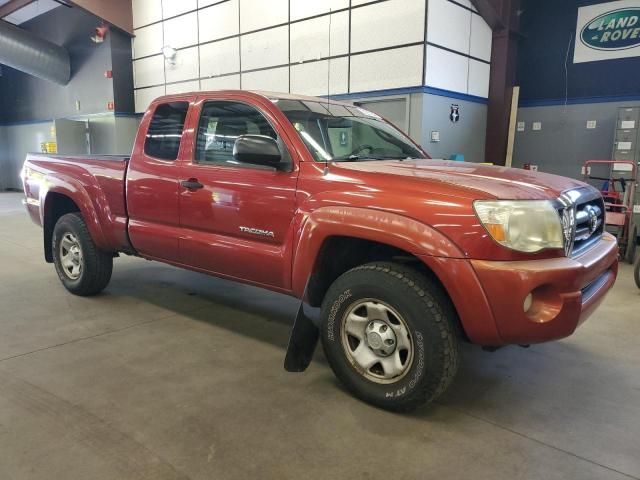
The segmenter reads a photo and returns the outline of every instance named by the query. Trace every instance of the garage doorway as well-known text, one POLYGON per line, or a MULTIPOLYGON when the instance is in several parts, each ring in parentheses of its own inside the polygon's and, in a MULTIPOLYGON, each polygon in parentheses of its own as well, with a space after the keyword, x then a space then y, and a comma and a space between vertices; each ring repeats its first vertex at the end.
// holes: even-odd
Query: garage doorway
POLYGON ((383 117, 387 120, 394 124, 404 132, 408 134, 409 120, 408 98, 404 95, 403 97, 399 97, 380 99, 375 99, 363 101, 355 101, 354 104, 363 108, 371 111, 383 117))

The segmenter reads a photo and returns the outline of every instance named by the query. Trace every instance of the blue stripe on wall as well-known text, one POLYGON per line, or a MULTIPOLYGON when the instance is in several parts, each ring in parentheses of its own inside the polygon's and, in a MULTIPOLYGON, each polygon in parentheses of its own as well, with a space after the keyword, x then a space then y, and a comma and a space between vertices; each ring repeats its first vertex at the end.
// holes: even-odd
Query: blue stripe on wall
POLYGON ((567 105, 590 104, 604 103, 623 102, 631 102, 640 101, 640 95, 620 95, 618 96, 605 96, 583 97, 563 99, 526 100, 522 100, 518 103, 520 108, 524 108, 550 106, 559 106, 567 104, 567 105))
MULTIPOLYGON (((452 91, 426 86, 411 87, 361 92, 356 92, 347 94, 331 95, 330 98, 337 100, 345 100, 365 98, 380 97, 398 95, 404 95, 414 93, 423 93, 450 98, 456 100, 466 101, 476 103, 487 104, 489 99, 452 91)), ((326 96, 321 97, 326 99, 326 96)))
MULTIPOLYGON (((425 86, 417 86, 413 87, 398 88, 334 95, 329 98, 337 100, 344 100, 368 98, 381 97, 399 95, 405 95, 413 93, 422 93, 445 97, 455 100, 466 101, 474 103, 484 104, 488 104, 488 99, 484 98, 452 91, 425 86)), ((81 120, 97 116, 114 115, 117 117, 142 117, 143 114, 135 114, 123 112, 107 112, 74 117, 69 118, 81 120)), ((0 123, 1 126, 23 125, 54 122, 53 118, 48 120, 39 120, 4 123, 0 123)), ((322 96, 318 98, 326 98, 326 96, 322 96)))

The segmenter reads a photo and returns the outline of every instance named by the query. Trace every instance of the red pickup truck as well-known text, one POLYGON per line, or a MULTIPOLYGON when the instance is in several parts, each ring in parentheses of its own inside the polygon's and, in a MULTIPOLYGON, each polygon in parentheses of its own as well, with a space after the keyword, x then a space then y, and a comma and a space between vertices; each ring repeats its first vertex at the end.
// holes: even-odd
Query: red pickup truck
POLYGON ((291 95, 224 90, 167 96, 154 100, 142 119, 131 157, 29 155, 22 170, 27 209, 33 220, 43 227, 45 260, 54 263, 61 282, 72 294, 93 295, 104 289, 111 278, 113 258, 124 253, 254 285, 300 298, 304 305, 321 308, 319 325, 312 324, 302 305, 293 327, 285 364, 287 370, 305 370, 319 337, 334 374, 359 398, 387 409, 408 410, 437 398, 454 379, 461 340, 488 347, 543 342, 568 336, 592 313, 616 279, 619 254, 615 239, 604 230, 604 207, 600 192, 584 183, 557 176, 514 169, 431 159, 417 144, 378 115, 349 104, 291 95))

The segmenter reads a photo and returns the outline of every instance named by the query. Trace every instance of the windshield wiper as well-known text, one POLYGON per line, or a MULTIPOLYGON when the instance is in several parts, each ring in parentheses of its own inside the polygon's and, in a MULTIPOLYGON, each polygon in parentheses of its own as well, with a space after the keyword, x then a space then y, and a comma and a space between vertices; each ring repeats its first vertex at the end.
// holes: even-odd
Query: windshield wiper
POLYGON ((353 162, 357 161, 378 160, 398 160, 402 161, 412 157, 402 156, 403 157, 395 156, 391 156, 369 155, 351 155, 347 157, 335 157, 332 161, 338 161, 353 162))

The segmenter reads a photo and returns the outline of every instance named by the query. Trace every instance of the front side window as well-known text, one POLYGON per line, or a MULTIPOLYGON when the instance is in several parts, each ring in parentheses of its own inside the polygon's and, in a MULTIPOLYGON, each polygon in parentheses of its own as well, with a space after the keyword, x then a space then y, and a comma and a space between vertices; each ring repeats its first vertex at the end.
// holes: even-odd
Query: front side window
POLYGON ((253 107, 242 103, 227 101, 211 101, 204 104, 199 122, 195 158, 196 163, 235 166, 248 166, 235 160, 233 156, 233 148, 236 140, 239 136, 250 134, 265 135, 277 140, 277 134, 271 125, 262 114, 253 107))
POLYGON ((378 116, 361 108, 313 101, 276 99, 274 101, 293 125, 316 161, 359 161, 416 158, 426 158, 423 152, 417 148, 406 136, 378 116))
POLYGON ((156 108, 148 129, 145 141, 144 150, 145 154, 163 160, 176 160, 177 158, 184 127, 186 117, 189 105, 188 102, 172 102, 161 104, 156 108))

